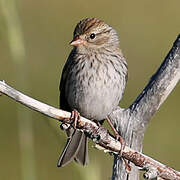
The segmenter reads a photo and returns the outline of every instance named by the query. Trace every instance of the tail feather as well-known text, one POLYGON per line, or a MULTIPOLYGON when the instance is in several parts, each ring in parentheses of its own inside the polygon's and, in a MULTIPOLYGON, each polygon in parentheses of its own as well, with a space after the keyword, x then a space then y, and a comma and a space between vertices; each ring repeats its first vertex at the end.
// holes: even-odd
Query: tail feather
POLYGON ((83 134, 85 133, 75 130, 72 136, 70 137, 68 137, 67 142, 63 151, 62 154, 61 154, 57 164, 58 167, 62 167, 66 165, 72 161, 74 159, 79 163, 83 165, 87 164, 88 159, 87 154, 88 150, 87 145, 87 137, 83 134))
POLYGON ((81 144, 78 152, 75 158, 75 161, 84 166, 88 164, 89 163, 88 152, 88 141, 87 137, 83 134, 82 136, 83 136, 81 144))

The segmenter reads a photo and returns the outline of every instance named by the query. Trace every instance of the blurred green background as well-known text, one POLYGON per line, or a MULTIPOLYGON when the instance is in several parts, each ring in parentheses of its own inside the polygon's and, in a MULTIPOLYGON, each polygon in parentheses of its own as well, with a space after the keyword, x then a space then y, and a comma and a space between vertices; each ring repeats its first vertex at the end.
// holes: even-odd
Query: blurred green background
MULTIPOLYGON (((119 35, 122 49, 127 59, 129 68, 129 78, 124 97, 121 103, 121 107, 128 107, 142 90, 151 76, 157 69, 172 46, 172 44, 180 32, 180 0, 168 1, 170 0, 148 1, 141 0, 135 1, 111 1, 93 0, 89 1, 83 0, 76 1, 64 0, 16 0, 0 0, 0 79, 5 81, 12 86, 28 95, 53 106, 58 107, 59 92, 58 90, 60 75, 64 64, 71 49, 68 43, 72 38, 72 32, 77 22, 86 17, 96 17, 102 19, 116 29, 119 35)), ((99 180, 110 179, 112 172, 112 167, 113 157, 110 156, 93 148, 92 141, 89 146, 90 152, 90 164, 84 168, 74 163, 74 162, 63 168, 57 168, 56 165, 59 155, 65 143, 65 133, 59 130, 59 123, 27 108, 4 96, 0 96, 0 118, 1 122, 0 131, 0 179, 7 180, 39 180, 60 179, 99 180)), ((180 105, 180 87, 179 83, 153 118, 149 125, 145 135, 144 146, 144 153, 180 171, 180 145, 179 141, 180 113, 179 109, 180 105)))

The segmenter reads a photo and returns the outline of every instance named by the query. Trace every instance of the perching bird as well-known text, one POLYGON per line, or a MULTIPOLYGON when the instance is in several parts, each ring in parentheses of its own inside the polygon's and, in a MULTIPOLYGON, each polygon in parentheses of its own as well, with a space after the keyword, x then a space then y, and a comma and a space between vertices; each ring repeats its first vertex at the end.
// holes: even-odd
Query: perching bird
MULTIPOLYGON (((67 111, 72 111, 75 109, 83 116, 91 120, 101 121, 105 120, 110 113, 117 107, 123 95, 127 79, 127 63, 120 49, 118 35, 114 29, 103 21, 95 18, 85 18, 76 25, 74 32, 73 39, 70 44, 74 46, 68 58, 63 70, 60 83, 60 108, 67 111)), ((58 167, 64 166, 73 160, 85 166, 88 162, 88 143, 87 138, 82 131, 74 130, 71 126, 67 131, 68 138, 67 143, 58 161, 58 167)))

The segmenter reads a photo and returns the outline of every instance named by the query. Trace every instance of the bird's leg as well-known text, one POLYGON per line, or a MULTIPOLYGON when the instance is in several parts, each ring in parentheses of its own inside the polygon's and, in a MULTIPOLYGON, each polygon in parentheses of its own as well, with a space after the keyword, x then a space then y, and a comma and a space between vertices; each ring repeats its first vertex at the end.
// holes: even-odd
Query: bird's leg
POLYGON ((123 138, 119 135, 118 131, 117 131, 108 117, 107 118, 106 117, 107 121, 111 128, 115 136, 116 140, 119 140, 121 144, 122 148, 121 149, 123 150, 125 146, 125 142, 123 138))
POLYGON ((106 118, 108 123, 112 130, 115 136, 116 140, 118 140, 121 144, 121 148, 118 155, 121 157, 122 155, 122 151, 123 151, 125 147, 125 143, 126 144, 124 140, 119 134, 113 125, 110 119, 109 118, 108 116, 107 118, 106 118))
POLYGON ((110 117, 105 118, 107 119, 107 121, 111 128, 115 136, 116 140, 119 140, 121 141, 119 142, 121 142, 123 140, 121 136, 119 134, 113 125, 109 118, 110 117), (122 139, 122 140, 120 140, 120 139, 122 139))
POLYGON ((107 121, 111 128, 115 136, 116 140, 118 140, 121 144, 121 148, 118 154, 118 157, 121 158, 123 159, 121 160, 123 160, 125 164, 125 168, 128 173, 129 171, 130 173, 131 169, 130 165, 129 165, 127 160, 122 157, 122 151, 123 151, 125 147, 125 143, 124 139, 120 136, 118 132, 113 125, 109 118, 107 116, 106 120, 107 118, 107 121))
POLYGON ((118 140, 121 144, 121 148, 119 152, 119 156, 122 156, 122 151, 124 150, 125 146, 125 142, 123 138, 121 137, 117 131, 108 117, 107 118, 106 117, 107 121, 111 128, 115 136, 116 140, 118 140))
POLYGON ((75 130, 76 129, 77 123, 80 118, 80 113, 76 110, 74 109, 71 113, 70 121, 72 121, 72 126, 75 130))

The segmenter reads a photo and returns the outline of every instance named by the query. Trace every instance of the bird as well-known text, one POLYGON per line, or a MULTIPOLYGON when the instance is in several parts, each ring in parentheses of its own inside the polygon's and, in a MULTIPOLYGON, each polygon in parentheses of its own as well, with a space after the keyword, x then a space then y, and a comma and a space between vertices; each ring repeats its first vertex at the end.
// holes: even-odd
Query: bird
MULTIPOLYGON (((120 42, 116 31, 102 20, 92 17, 94 18, 86 18, 80 21, 75 27, 73 35, 73 39, 70 43, 73 47, 69 55, 62 71, 59 88, 60 92, 60 108, 63 110, 70 111, 77 110, 80 114, 80 115, 93 121, 103 122, 114 109, 118 106, 123 95, 128 77, 128 69, 126 60, 120 48, 120 42)), ((73 128, 70 126, 66 131, 68 136, 66 145, 61 154, 58 161, 57 166, 62 167, 74 160, 78 163, 84 166, 88 164, 89 160, 88 155, 88 142, 87 138, 83 132, 73 128)))

